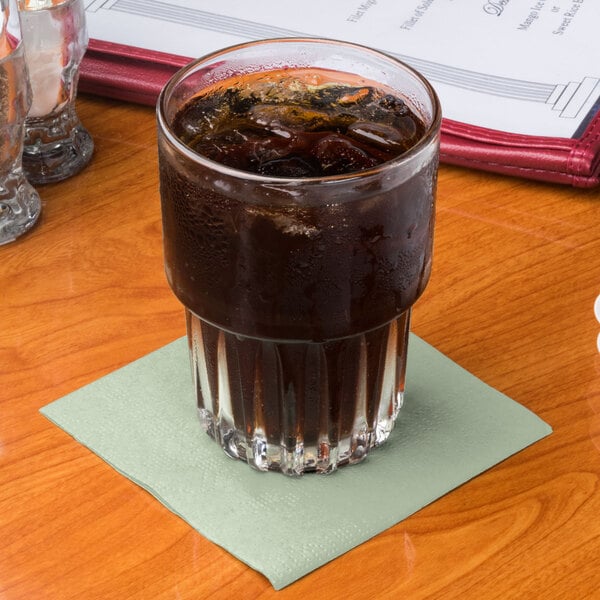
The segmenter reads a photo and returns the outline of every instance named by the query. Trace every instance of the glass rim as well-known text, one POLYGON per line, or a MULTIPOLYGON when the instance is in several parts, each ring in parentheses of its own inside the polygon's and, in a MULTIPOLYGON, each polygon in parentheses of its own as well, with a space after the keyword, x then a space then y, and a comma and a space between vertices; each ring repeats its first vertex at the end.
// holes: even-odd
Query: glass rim
POLYGON ((17 0, 20 12, 31 13, 45 11, 51 11, 55 9, 58 9, 69 3, 74 3, 78 0, 50 0, 50 3, 46 2, 43 0, 35 0, 31 3, 30 0, 17 0))
POLYGON ((224 175, 253 182, 275 185, 294 185, 321 182, 345 182, 368 178, 373 175, 377 175, 407 163, 432 143, 439 133, 442 119, 440 102, 437 93, 431 84, 420 72, 401 60, 385 52, 357 43, 322 37, 286 37, 256 40, 232 45, 210 52, 192 60, 174 73, 160 91, 156 104, 156 111, 158 127, 172 145, 187 158, 224 175), (407 72, 422 85, 432 104, 431 121, 422 137, 405 152, 391 159, 367 169, 334 175, 305 177, 289 177, 265 175, 228 166, 213 160, 191 149, 175 135, 166 117, 166 104, 176 86, 185 79, 188 74, 193 74, 202 63, 250 47, 280 43, 313 44, 329 44, 361 51, 385 60, 407 72))

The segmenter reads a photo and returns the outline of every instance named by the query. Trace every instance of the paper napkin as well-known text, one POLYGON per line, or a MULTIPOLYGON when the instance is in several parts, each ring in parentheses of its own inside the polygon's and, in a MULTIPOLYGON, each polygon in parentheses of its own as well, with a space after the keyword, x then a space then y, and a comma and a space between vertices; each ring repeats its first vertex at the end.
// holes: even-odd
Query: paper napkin
POLYGON ((419 338, 411 334, 405 403, 393 434, 383 446, 372 451, 364 463, 340 469, 330 476, 308 474, 296 480, 277 473, 258 473, 241 461, 229 459, 201 429, 197 417, 185 338, 180 339, 44 407, 41 412, 124 475, 141 486, 200 533, 266 576, 278 590, 372 537, 485 470, 552 432, 550 427, 532 412, 480 381, 419 338))

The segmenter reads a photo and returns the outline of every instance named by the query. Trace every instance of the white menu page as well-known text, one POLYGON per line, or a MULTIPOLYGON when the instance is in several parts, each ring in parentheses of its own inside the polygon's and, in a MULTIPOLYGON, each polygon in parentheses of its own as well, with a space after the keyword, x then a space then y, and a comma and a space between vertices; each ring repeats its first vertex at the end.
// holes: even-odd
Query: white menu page
POLYGON ((294 3, 277 0, 218 0, 85 0, 89 34, 92 38, 195 58, 216 49, 253 39, 289 36, 327 37, 361 43, 397 56, 423 73, 431 82, 440 96, 444 116, 455 121, 513 133, 567 138, 577 136, 600 104, 600 0, 306 0, 294 3))

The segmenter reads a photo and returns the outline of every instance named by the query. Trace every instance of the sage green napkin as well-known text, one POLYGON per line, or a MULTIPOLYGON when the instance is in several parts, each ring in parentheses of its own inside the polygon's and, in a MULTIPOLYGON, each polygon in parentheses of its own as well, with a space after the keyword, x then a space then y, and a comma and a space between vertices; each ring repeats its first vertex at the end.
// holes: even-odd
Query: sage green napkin
POLYGON ((240 461, 230 460, 206 435, 198 424, 185 338, 180 339, 42 408, 43 414, 130 479, 140 485, 206 537, 266 576, 277 590, 372 537, 500 461, 549 434, 552 429, 529 410, 481 382, 413 334, 410 341, 406 399, 396 427, 387 443, 370 453, 366 461, 328 476, 309 474, 295 480, 276 473, 258 473, 240 461))

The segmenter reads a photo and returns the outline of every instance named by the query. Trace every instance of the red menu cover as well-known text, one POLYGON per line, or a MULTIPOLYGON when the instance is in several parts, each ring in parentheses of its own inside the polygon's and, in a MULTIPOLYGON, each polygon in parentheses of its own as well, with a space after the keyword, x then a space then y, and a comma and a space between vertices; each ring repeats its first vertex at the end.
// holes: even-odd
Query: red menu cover
MULTIPOLYGON (((444 119, 442 124, 441 159, 445 163, 548 182, 568 184, 583 188, 590 188, 600 185, 600 103, 597 102, 577 136, 572 138, 547 137, 516 134, 493 130, 444 119)), ((189 62, 190 58, 96 40, 91 40, 81 67, 79 87, 80 91, 153 106, 163 86, 173 73, 189 62)))

